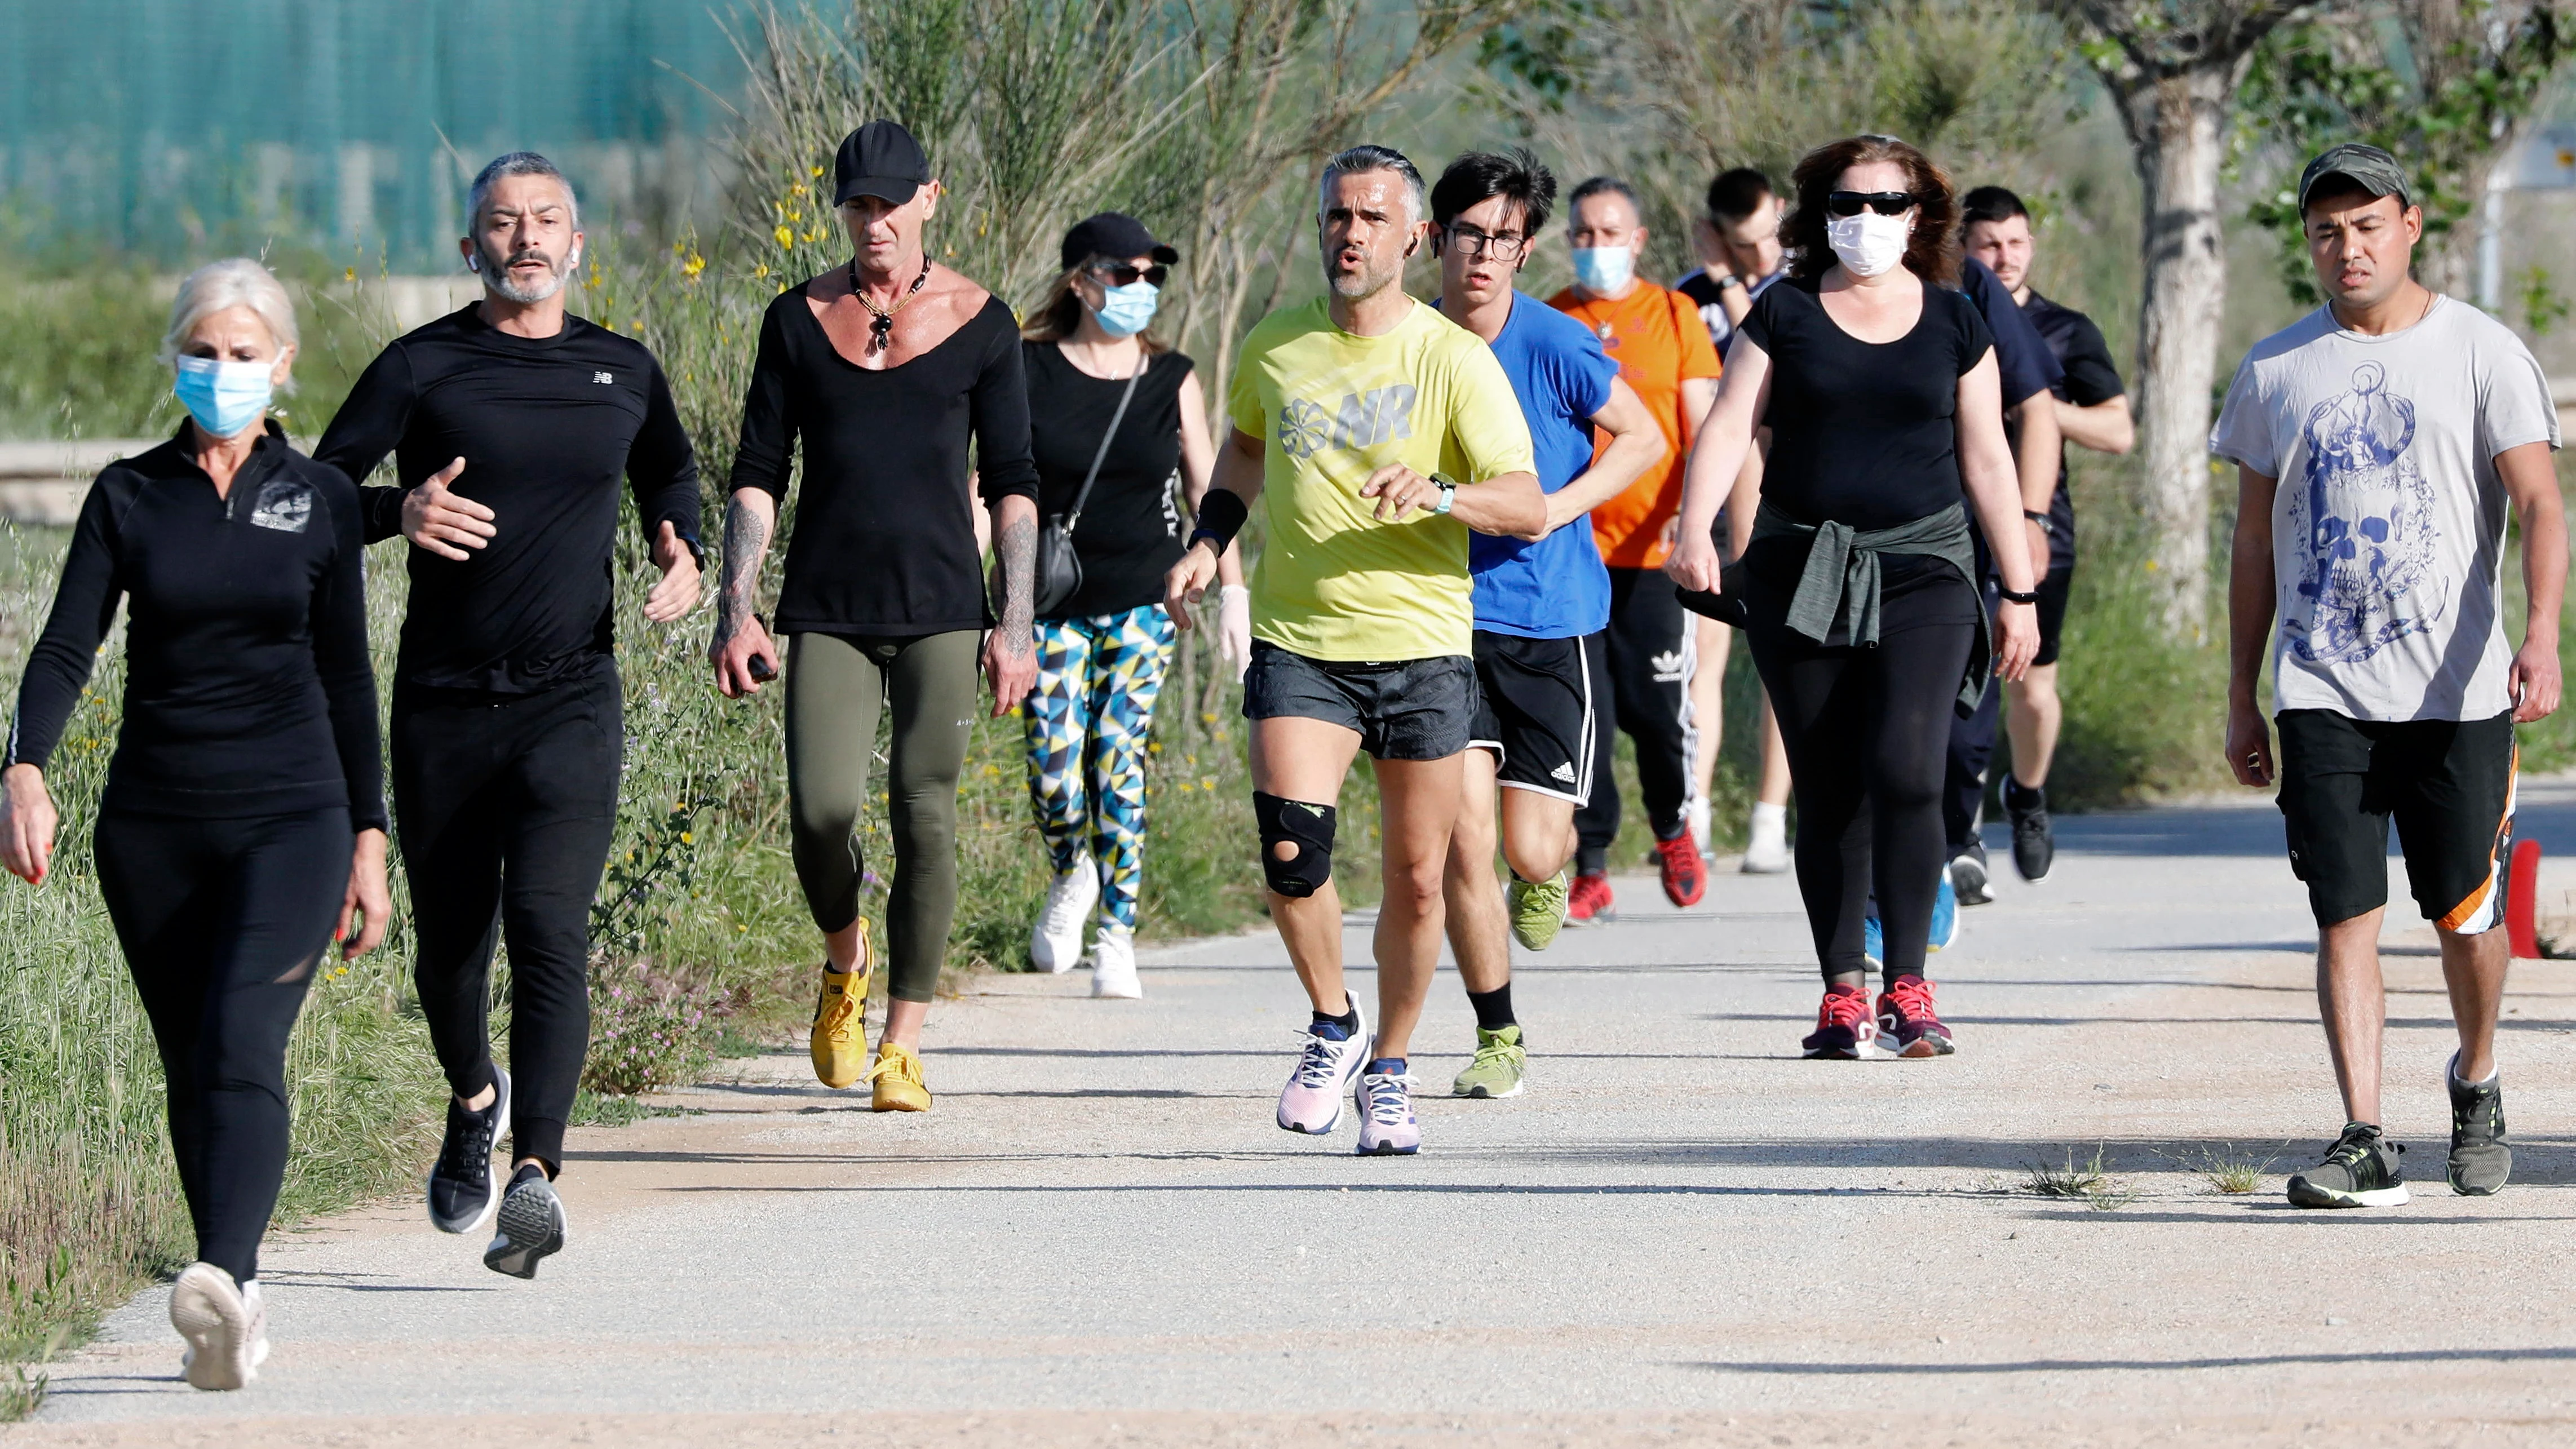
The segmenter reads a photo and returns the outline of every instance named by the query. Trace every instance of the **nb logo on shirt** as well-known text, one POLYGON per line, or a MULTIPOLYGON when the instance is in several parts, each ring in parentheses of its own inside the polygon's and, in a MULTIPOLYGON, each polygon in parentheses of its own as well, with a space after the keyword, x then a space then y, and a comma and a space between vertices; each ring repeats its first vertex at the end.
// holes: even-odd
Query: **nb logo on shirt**
POLYGON ((1360 448, 1413 437, 1409 419, 1418 395, 1414 385, 1400 383, 1343 396, 1337 413, 1327 414, 1320 405, 1303 399, 1291 400, 1281 411, 1278 430, 1280 447, 1291 457, 1301 461, 1327 448, 1360 448))
POLYGON ((595 384, 606 385, 613 385, 615 381, 613 374, 607 371, 595 371, 592 379, 595 384))

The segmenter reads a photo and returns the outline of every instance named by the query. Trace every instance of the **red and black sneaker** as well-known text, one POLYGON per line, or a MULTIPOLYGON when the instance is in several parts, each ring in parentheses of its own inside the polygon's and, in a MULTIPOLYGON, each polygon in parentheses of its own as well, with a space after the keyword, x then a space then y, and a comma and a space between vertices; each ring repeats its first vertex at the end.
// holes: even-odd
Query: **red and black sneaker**
POLYGON ((1615 920, 1616 914, 1612 890, 1605 872, 1586 872, 1576 875, 1568 897, 1567 918, 1569 924, 1585 924, 1615 920))
POLYGON ((1817 1030, 1802 1041, 1805 1057, 1813 1059, 1846 1060, 1866 1059, 1880 1054, 1876 1041, 1879 1026, 1870 1014, 1868 996, 1861 986, 1844 985, 1827 988, 1820 1007, 1817 1030))
POLYGON ((1689 832, 1685 831, 1673 839, 1657 841, 1656 848, 1660 861, 1661 883, 1666 894, 1675 906, 1687 908, 1696 905, 1703 897, 1706 881, 1704 862, 1689 832))
POLYGON ((1934 984, 1919 976, 1904 976, 1878 998, 1878 1033, 1891 1042, 1894 1055, 1905 1058, 1922 1058, 1952 1054, 1955 1049, 1950 1033, 1934 1011, 1934 984))

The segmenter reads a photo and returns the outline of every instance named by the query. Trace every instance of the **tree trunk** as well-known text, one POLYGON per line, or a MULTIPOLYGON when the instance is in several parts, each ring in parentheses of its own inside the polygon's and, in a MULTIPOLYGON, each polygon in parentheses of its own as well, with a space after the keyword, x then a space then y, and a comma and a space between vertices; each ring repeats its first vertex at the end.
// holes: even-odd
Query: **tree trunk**
POLYGON ((2144 190, 2143 258, 2145 277, 2141 306, 2138 423, 2143 464, 2140 513, 2151 536, 2149 563, 2168 624, 2199 639, 2206 625, 2210 513, 2207 441, 2226 282, 2219 186, 2228 104, 2245 67, 2241 58, 2141 80, 2119 98, 2144 190))

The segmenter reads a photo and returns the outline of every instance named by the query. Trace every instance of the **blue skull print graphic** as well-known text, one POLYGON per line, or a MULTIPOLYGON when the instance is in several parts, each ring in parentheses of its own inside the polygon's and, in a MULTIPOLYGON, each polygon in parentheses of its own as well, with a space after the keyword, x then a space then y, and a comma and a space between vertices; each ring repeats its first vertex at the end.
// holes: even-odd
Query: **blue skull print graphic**
POLYGON ((2382 365, 2366 361, 2353 371, 2351 389, 2312 408, 2302 428, 2308 455, 2302 491, 2292 501, 2291 526, 2307 538, 2306 564, 2298 589, 2308 617, 2284 619, 2286 640, 2299 659, 2321 663, 2362 662, 2395 640, 2426 630, 2444 614, 2448 592, 2431 586, 2439 534, 2431 485, 2408 452, 2416 434, 2416 408, 2409 398, 2388 392, 2382 365))

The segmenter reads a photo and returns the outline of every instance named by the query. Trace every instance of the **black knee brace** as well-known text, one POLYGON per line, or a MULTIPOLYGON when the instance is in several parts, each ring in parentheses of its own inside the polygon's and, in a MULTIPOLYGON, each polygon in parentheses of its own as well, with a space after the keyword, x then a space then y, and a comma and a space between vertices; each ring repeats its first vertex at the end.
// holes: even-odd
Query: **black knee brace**
POLYGON ((1255 790, 1253 800, 1261 841, 1262 864, 1269 888, 1283 897, 1308 898, 1330 879, 1337 813, 1334 806, 1288 800, 1255 790), (1277 848, 1284 843, 1294 847, 1283 860, 1277 848))

